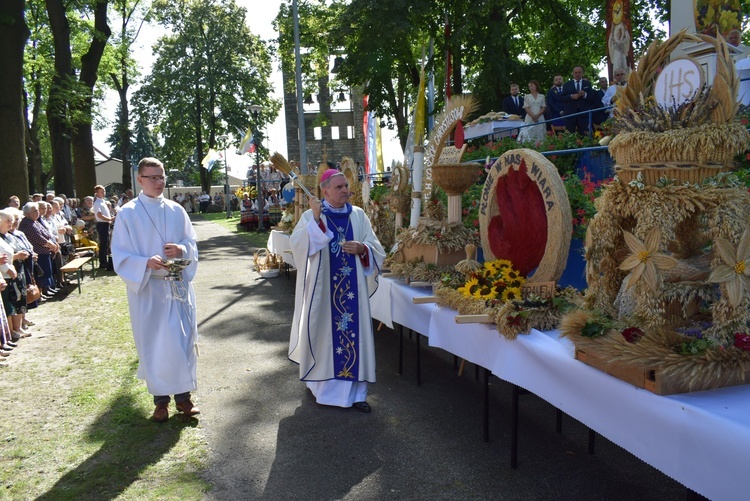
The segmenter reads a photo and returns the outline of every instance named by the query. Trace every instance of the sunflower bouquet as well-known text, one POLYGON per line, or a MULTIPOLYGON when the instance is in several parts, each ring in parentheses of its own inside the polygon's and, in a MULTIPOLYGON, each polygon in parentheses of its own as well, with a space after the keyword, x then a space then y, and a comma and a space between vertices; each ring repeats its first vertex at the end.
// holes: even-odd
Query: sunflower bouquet
POLYGON ((500 259, 492 261, 485 262, 482 268, 470 274, 464 285, 456 289, 465 297, 490 301, 495 300, 509 301, 521 298, 521 286, 526 280, 518 270, 513 269, 512 264, 509 260, 500 259))

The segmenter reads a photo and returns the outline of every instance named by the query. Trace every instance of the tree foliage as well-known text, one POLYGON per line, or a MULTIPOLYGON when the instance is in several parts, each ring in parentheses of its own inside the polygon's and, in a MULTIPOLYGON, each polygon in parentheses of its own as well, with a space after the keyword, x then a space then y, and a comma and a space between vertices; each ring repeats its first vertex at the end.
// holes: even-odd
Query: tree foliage
MULTIPOLYGON (((218 136, 225 134, 239 135, 239 131, 245 131, 250 120, 248 105, 254 103, 264 107, 258 119, 261 126, 276 116, 281 104, 270 97, 271 91, 269 80, 271 69, 269 51, 261 39, 250 32, 244 21, 247 13, 232 0, 178 1, 158 0, 154 5, 157 21, 170 32, 159 39, 155 47, 157 58, 151 73, 137 94, 137 101, 163 143, 161 153, 168 168, 181 168, 185 165, 197 165, 210 148, 216 148, 218 136)), ((208 191, 211 183, 210 174, 201 168, 201 186, 208 191)))
MULTIPOLYGON (((469 3, 443 0, 299 0, 301 34, 299 43, 304 49, 302 69, 306 95, 310 92, 331 54, 344 55, 344 62, 331 85, 362 88, 369 97, 369 108, 385 119, 387 126, 397 129, 403 147, 408 131, 408 110, 413 104, 419 77, 419 64, 431 41, 434 48, 433 57, 427 62, 428 69, 434 71, 438 110, 444 95, 446 54, 449 50, 454 61, 451 76, 452 94, 470 92, 478 98, 481 112, 499 110, 502 99, 507 95, 511 81, 525 85, 530 79, 537 79, 546 87, 557 72, 568 76, 574 65, 583 65, 591 76, 603 63, 606 52, 604 14, 604 3, 599 0, 530 0, 476 0, 469 3)), ((652 20, 652 14, 663 12, 664 0, 633 0, 634 45, 637 53, 658 34, 652 20)), ((282 66, 291 73, 293 66, 293 42, 289 7, 284 4, 276 20, 281 32, 279 43, 282 66)))

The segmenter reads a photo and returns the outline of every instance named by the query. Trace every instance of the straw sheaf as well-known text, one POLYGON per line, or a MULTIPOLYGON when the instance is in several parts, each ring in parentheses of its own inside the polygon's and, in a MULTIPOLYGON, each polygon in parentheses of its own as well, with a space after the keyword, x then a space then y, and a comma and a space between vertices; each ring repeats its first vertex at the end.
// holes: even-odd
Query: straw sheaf
POLYGON ((750 137, 744 126, 738 122, 734 121, 729 123, 707 123, 694 127, 668 130, 657 134, 646 130, 618 133, 609 144, 609 150, 617 164, 622 165, 645 163, 674 162, 719 163, 733 166, 735 156, 745 151, 750 143, 750 137))
POLYGON ((389 205, 393 212, 405 214, 409 212, 411 205, 411 197, 406 194, 401 194, 393 193, 386 199, 389 205))
POLYGON ((739 80, 735 74, 734 63, 725 40, 721 36, 715 38, 704 35, 696 35, 688 34, 684 28, 678 33, 664 41, 653 41, 638 63, 637 69, 629 75, 627 86, 623 89, 617 104, 617 113, 624 115, 630 110, 637 110, 642 109, 645 98, 650 95, 660 70, 665 64, 674 50, 683 42, 704 42, 714 46, 717 57, 717 70, 710 92, 710 100, 718 103, 711 113, 711 120, 715 123, 727 123, 733 120, 736 115, 738 108, 737 98, 739 87, 739 80))
POLYGON ((561 318, 560 317, 559 310, 545 306, 534 308, 524 308, 524 316, 513 316, 512 313, 517 312, 515 303, 509 301, 495 307, 490 315, 496 325, 497 331, 504 337, 509 340, 513 340, 522 334, 528 334, 532 328, 543 331, 548 331, 557 328, 561 318), (516 321, 520 318, 520 322, 516 321))
POLYGON ((662 380, 667 383, 678 383, 685 386, 691 391, 705 390, 723 386, 750 382, 750 353, 734 348, 723 349, 713 348, 700 355, 682 355, 676 351, 676 346, 686 338, 674 332, 664 331, 647 332, 637 343, 628 343, 619 332, 610 329, 604 337, 594 338, 583 337, 580 333, 587 321, 593 317, 590 313, 579 310, 565 316, 561 323, 561 330, 563 335, 570 338, 578 349, 596 353, 605 360, 622 363, 634 367, 640 367, 658 372, 662 380))
POLYGON ((440 157, 441 150, 446 144, 458 120, 466 121, 467 117, 476 110, 478 104, 475 98, 470 95, 464 95, 460 96, 456 96, 449 100, 444 110, 436 118, 434 128, 431 130, 426 150, 425 161, 425 167, 430 168, 433 162, 440 157), (463 107, 459 116, 455 116, 455 111, 463 107))
POLYGON ((436 292, 437 302, 440 306, 447 307, 455 310, 460 314, 464 315, 485 314, 492 314, 492 308, 487 306, 485 301, 481 299, 471 298, 454 289, 446 287, 440 287, 436 292))
POLYGON ((341 171, 345 176, 349 184, 349 189, 351 193, 349 201, 352 205, 363 208, 363 203, 362 184, 359 180, 359 173, 357 172, 356 165, 353 159, 349 157, 343 157, 341 161, 341 171))
POLYGON ((400 263, 396 262, 396 253, 386 259, 384 264, 390 269, 392 274, 401 278, 435 283, 439 282, 445 277, 449 277, 453 280, 462 281, 466 278, 455 270, 453 266, 438 267, 426 263, 421 259, 416 259, 411 261, 400 263))
MULTIPOLYGON (((694 274, 692 263, 705 259, 704 249, 709 242, 721 236, 736 244, 747 225, 750 214, 750 196, 745 189, 687 185, 657 188, 650 186, 639 188, 616 182, 607 185, 597 203, 597 213, 590 223, 587 235, 586 251, 588 291, 587 304, 615 317, 619 314, 613 306, 626 274, 617 267, 630 252, 623 239, 622 230, 630 231, 642 242, 653 228, 659 228, 663 236, 660 248, 664 253, 668 248, 680 262, 676 269, 663 272, 662 279, 679 281, 675 283, 664 282, 655 292, 643 286, 635 289, 636 313, 643 318, 644 326, 652 328, 664 327, 672 321, 665 316, 666 302, 677 301, 684 309, 696 299, 711 301, 710 292, 715 290, 705 282, 686 283, 694 274)), ((737 308, 729 308, 723 297, 713 304, 712 313, 714 326, 708 335, 726 346, 731 345, 731 336, 750 320, 750 305, 747 301, 737 308)), ((718 256, 712 256, 714 267, 719 261, 718 256)))
POLYGON ((458 262, 455 266, 456 270, 462 273, 467 276, 476 271, 482 269, 482 264, 475 260, 477 246, 473 244, 469 244, 465 246, 466 259, 458 262))

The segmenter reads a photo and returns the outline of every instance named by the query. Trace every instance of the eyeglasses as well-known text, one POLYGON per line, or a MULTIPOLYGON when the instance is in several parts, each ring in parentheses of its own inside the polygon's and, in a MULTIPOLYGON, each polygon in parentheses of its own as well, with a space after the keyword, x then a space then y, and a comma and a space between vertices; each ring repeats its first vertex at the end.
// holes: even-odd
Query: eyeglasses
POLYGON ((140 177, 144 179, 147 179, 154 183, 162 182, 166 182, 166 177, 161 175, 146 176, 142 175, 140 177))

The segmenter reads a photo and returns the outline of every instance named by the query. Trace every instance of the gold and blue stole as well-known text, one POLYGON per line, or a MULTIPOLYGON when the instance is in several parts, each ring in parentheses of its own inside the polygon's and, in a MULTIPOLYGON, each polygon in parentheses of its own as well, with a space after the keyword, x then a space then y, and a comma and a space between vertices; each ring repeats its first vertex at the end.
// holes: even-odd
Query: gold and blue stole
POLYGON ((352 207, 349 203, 340 211, 336 211, 325 205, 322 212, 326 217, 329 229, 335 235, 329 244, 330 282, 331 297, 332 339, 334 369, 335 379, 357 381, 359 365, 359 312, 356 256, 342 251, 342 244, 353 239, 353 231, 350 218, 352 207))

